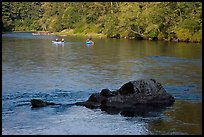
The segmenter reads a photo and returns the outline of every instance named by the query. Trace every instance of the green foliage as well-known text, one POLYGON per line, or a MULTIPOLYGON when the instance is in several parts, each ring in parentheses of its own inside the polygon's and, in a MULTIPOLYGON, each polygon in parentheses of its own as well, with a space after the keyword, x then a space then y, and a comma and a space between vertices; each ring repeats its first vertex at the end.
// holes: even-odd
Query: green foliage
POLYGON ((201 26, 200 25, 201 22, 198 21, 191 18, 187 18, 189 19, 186 19, 179 25, 183 28, 188 29, 194 32, 198 31, 199 30, 201 26))
POLYGON ((191 39, 193 41, 198 42, 202 42, 202 30, 197 31, 199 32, 194 33, 191 39))
POLYGON ((109 37, 114 35, 118 34, 119 25, 119 21, 118 17, 113 15, 114 14, 110 14, 112 15, 106 16, 104 24, 104 28, 103 33, 109 37))
POLYGON ((59 17, 60 22, 62 22, 63 26, 65 29, 67 28, 71 29, 75 28, 75 24, 80 21, 81 18, 79 13, 78 12, 76 8, 72 7, 68 7, 64 12, 61 19, 59 17))
POLYGON ((24 31, 48 31, 59 32, 65 30, 70 34, 72 33, 77 34, 83 34, 85 35, 89 33, 97 34, 103 34, 107 36, 112 36, 118 34, 123 37, 134 36, 140 36, 148 38, 169 39, 173 39, 197 41, 202 41, 202 2, 2 2, 2 23, 3 31, 15 30, 24 31))
POLYGON ((2 27, 3 31, 11 31, 14 26, 12 22, 11 15, 12 14, 11 11, 11 4, 8 2, 2 2, 2 27))
POLYGON ((181 39, 180 40, 184 41, 189 40, 192 35, 190 31, 188 30, 190 29, 180 28, 178 29, 176 29, 175 32, 177 37, 181 39))

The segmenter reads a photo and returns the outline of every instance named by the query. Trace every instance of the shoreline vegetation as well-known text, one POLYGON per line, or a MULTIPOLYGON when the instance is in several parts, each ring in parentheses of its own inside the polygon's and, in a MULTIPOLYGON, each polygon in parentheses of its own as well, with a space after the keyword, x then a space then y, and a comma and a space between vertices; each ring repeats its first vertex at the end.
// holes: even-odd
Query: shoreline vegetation
POLYGON ((96 38, 114 38, 118 39, 123 38, 141 40, 151 40, 155 41, 160 40, 164 41, 187 42, 193 42, 202 43, 202 2, 2 2, 2 31, 16 31, 33 32, 34 35, 40 35, 46 32, 53 32, 48 34, 64 36, 68 35, 73 36, 88 37, 91 35, 96 38))
POLYGON ((140 38, 130 37, 109 37, 103 34, 91 33, 85 33, 87 34, 81 33, 73 33, 73 30, 64 30, 60 32, 56 32, 42 31, 5 31, 1 33, 14 32, 24 32, 33 33, 33 35, 53 35, 65 37, 69 36, 80 37, 89 38, 91 36, 94 38, 98 38, 103 39, 107 38, 122 39, 130 39, 141 40, 158 41, 174 42, 178 42, 195 43, 202 43, 202 41, 197 41, 185 40, 173 39, 167 40, 169 39, 159 39, 155 38, 157 39, 149 38, 144 38, 138 37, 140 38))
POLYGON ((188 39, 184 40, 176 39, 171 38, 173 39, 159 39, 156 37, 151 38, 151 37, 133 36, 127 37, 129 36, 112 35, 114 36, 107 36, 103 34, 93 33, 74 33, 74 30, 64 30, 60 32, 54 32, 53 35, 64 36, 69 36, 84 37, 90 37, 90 35, 95 38, 100 38, 102 39, 107 38, 122 39, 128 39, 143 40, 158 41, 163 41, 178 42, 185 42, 189 43, 187 42, 194 43, 200 43, 203 41, 195 41, 188 39))
POLYGON ((63 36, 69 36, 84 37, 89 38, 90 36, 90 35, 95 38, 106 38, 108 37, 103 34, 93 33, 94 32, 90 33, 74 33, 74 30, 72 29, 70 30, 64 30, 60 32, 54 32, 54 35, 63 36))

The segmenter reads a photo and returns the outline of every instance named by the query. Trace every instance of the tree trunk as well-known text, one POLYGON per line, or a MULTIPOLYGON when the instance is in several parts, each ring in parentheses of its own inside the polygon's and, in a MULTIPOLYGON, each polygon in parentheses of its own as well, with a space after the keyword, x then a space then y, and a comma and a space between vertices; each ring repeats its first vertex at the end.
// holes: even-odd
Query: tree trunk
POLYGON ((112 6, 113 6, 111 1, 111 15, 113 13, 112 6))

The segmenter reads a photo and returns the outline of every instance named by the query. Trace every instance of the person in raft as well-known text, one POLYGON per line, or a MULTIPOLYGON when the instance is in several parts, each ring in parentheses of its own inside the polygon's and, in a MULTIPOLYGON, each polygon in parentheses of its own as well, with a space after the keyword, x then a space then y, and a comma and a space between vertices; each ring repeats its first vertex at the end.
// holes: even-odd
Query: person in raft
POLYGON ((94 43, 92 40, 92 36, 90 36, 90 38, 85 41, 88 42, 92 42, 92 46, 94 43))
POLYGON ((61 42, 64 42, 64 39, 62 39, 61 42))

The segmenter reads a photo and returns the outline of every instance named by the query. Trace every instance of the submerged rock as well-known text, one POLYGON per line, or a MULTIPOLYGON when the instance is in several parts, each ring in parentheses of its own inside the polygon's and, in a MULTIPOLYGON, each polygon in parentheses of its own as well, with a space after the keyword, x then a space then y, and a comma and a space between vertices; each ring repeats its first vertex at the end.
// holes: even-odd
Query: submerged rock
POLYGON ((32 108, 44 107, 50 105, 61 105, 59 104, 58 104, 51 102, 44 101, 40 99, 31 99, 32 108))

